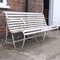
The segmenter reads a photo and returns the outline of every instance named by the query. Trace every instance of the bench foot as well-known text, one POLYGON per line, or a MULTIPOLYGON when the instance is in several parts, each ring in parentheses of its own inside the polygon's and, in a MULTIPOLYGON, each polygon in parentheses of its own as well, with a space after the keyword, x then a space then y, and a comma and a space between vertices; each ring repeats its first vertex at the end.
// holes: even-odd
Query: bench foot
POLYGON ((25 41, 25 37, 24 35, 23 43, 21 49, 24 47, 25 41))
POLYGON ((44 41, 46 36, 46 32, 44 32, 43 40, 41 41, 44 41))
POLYGON ((24 47, 25 41, 25 35, 24 37, 22 45, 23 46, 19 49, 16 47, 14 39, 14 35, 12 33, 12 37, 14 49, 19 50, 20 50, 24 47))
POLYGON ((13 45, 16 50, 16 48, 14 39, 14 35, 12 34, 13 45))
POLYGON ((37 39, 37 37, 35 37, 35 41, 38 42, 39 42, 37 39))
POLYGON ((6 34, 5 43, 5 45, 8 39, 8 30, 6 25, 6 34))

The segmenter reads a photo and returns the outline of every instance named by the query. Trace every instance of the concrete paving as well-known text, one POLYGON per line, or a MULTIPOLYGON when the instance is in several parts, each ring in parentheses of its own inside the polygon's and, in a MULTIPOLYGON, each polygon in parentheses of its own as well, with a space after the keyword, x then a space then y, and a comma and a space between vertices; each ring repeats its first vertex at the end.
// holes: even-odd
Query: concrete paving
MULTIPOLYGON (((60 31, 56 32, 57 31, 50 31, 52 32, 47 32, 47 34, 45 39, 42 43, 41 39, 42 41, 42 37, 38 37, 38 41, 40 42, 36 42, 34 39, 26 40, 26 42, 24 48, 20 51, 18 51, 13 49, 12 45, 3 46, 2 47, 0 43, 0 60, 60 60, 60 31)), ((20 44, 19 43, 19 45, 20 45, 20 44)))

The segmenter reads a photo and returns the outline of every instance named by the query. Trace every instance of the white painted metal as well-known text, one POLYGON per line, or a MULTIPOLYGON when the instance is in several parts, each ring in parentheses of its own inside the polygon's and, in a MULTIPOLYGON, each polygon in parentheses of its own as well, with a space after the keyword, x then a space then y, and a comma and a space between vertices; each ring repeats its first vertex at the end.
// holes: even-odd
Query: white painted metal
POLYGON ((46 36, 46 32, 44 32, 43 40, 41 41, 44 41, 46 36))
POLYGON ((24 47, 25 41, 26 37, 25 39, 25 35, 24 34, 23 43, 21 49, 24 47))
POLYGON ((12 33, 12 37, 14 48, 16 49, 14 38, 14 35, 12 33))
POLYGON ((7 40, 8 34, 7 25, 6 27, 6 36, 5 43, 6 43, 8 39, 7 40))
MULTIPOLYGON (((51 30, 59 28, 55 26, 47 26, 46 21, 45 23, 45 19, 43 13, 37 13, 23 12, 16 12, 8 11, 4 11, 6 18, 6 20, 9 31, 13 34, 13 33, 22 32, 23 33, 24 37, 22 40, 23 41, 22 48, 23 48, 25 41, 25 39, 28 39, 24 36, 33 34, 34 34, 42 32, 45 32, 51 30)), ((17 41, 14 41, 14 36, 12 35, 12 37, 14 48, 16 48, 15 43, 17 41)), ((44 38, 42 39, 45 39, 45 35, 44 33, 44 38)), ((18 42, 21 41, 21 40, 17 40, 18 42)), ((38 35, 35 35, 36 38, 38 35)), ((32 37, 27 37, 30 38, 34 38, 32 37)), ((7 32, 6 31, 6 33, 7 33, 7 32)))

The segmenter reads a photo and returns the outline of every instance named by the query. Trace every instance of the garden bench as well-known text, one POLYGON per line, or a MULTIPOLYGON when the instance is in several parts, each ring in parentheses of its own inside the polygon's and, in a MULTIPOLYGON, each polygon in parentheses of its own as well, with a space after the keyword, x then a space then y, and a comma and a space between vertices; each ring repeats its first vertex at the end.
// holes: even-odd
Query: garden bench
POLYGON ((6 38, 5 42, 8 43, 7 41, 8 33, 8 28, 9 30, 10 31, 12 35, 12 39, 14 47, 15 48, 16 48, 15 43, 21 41, 23 41, 22 48, 24 46, 25 40, 32 38, 35 38, 39 36, 38 33, 43 32, 44 32, 44 36, 43 40, 45 37, 45 32, 48 31, 56 29, 58 29, 58 27, 56 26, 47 26, 44 15, 43 13, 39 13, 25 12, 21 12, 7 11, 3 11, 6 17, 6 23, 7 21, 6 28, 6 38), (23 39, 17 40, 15 42, 14 37, 14 33, 18 33, 16 32, 22 32, 24 36, 23 39), (32 36, 30 37, 28 36, 30 35, 32 36), (31 35, 35 35, 36 36, 33 36, 31 35), (28 37, 26 38, 27 35, 28 37))

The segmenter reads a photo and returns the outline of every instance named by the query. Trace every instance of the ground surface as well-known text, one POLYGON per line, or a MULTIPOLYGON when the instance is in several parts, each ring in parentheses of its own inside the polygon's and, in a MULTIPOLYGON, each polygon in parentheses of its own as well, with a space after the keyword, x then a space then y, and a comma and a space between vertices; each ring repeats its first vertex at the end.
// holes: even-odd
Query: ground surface
POLYGON ((8 45, 8 46, 1 47, 0 45, 0 60, 60 60, 60 31, 56 32, 57 31, 53 31, 51 32, 47 32, 47 34, 45 39, 42 43, 41 40, 43 38, 39 37, 38 40, 40 42, 36 43, 37 42, 33 39, 29 40, 27 40, 24 47, 21 51, 17 51, 12 48, 13 47, 8 45))

